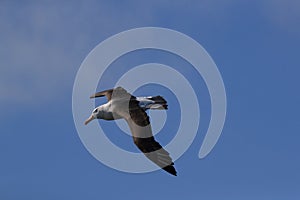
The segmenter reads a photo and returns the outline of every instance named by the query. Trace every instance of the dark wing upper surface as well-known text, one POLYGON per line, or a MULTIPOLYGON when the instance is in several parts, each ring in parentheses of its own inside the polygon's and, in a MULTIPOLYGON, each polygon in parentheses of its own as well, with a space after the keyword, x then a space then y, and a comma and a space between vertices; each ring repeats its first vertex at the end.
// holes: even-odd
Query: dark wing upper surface
POLYGON ((146 157, 163 169, 176 177, 177 173, 173 165, 174 165, 173 161, 168 152, 164 149, 162 147, 154 138, 152 134, 152 131, 148 115, 146 113, 143 109, 138 106, 138 102, 133 98, 129 103, 129 110, 130 118, 126 119, 127 123, 128 123, 132 133, 134 142, 137 147, 144 153, 146 157))
POLYGON ((135 124, 142 127, 149 126, 150 126, 150 122, 149 117, 145 111, 139 106, 139 102, 135 99, 137 98, 132 97, 129 102, 129 113, 130 117, 135 124))
POLYGON ((106 90, 99 92, 95 93, 95 94, 90 96, 90 98, 94 98, 106 96, 109 102, 112 98, 113 99, 128 98, 128 100, 132 98, 136 98, 129 93, 123 88, 121 87, 117 87, 117 88, 106 90))
POLYGON ((146 157, 163 169, 168 172, 175 176, 177 176, 177 173, 173 165, 172 158, 170 157, 168 152, 164 149, 162 147, 157 141, 156 142, 153 136, 152 137, 146 138, 141 138, 133 137, 134 141, 134 142, 139 149, 144 153, 146 157))
POLYGON ((109 102, 111 100, 111 96, 112 96, 113 89, 108 89, 110 90, 107 90, 95 93, 95 94, 90 96, 90 98, 94 98, 106 96, 109 102))

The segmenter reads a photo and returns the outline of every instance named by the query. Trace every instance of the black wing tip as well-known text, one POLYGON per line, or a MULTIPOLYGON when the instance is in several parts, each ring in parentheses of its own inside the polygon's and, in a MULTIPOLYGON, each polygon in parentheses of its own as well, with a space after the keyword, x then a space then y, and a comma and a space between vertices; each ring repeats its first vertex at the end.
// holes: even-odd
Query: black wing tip
POLYGON ((168 165, 170 166, 167 166, 163 168, 162 169, 171 174, 175 176, 177 176, 177 173, 175 169, 172 165, 168 165))

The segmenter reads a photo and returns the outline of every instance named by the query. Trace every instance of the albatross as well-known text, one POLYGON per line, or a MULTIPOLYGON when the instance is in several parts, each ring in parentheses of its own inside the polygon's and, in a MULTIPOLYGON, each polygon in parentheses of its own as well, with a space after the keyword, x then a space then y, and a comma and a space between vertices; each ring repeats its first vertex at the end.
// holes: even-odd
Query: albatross
POLYGON ((143 154, 149 159, 161 168, 171 174, 177 177, 177 173, 174 167, 174 164, 169 154, 155 139, 152 133, 149 117, 145 111, 149 109, 156 109, 160 110, 167 109, 167 101, 163 97, 159 96, 140 97, 136 97, 127 92, 124 88, 120 87, 115 88, 99 92, 89 97, 94 98, 106 96, 108 102, 95 108, 89 118, 85 121, 85 125, 95 119, 113 120, 120 119, 125 119, 131 131, 134 143, 143 154))

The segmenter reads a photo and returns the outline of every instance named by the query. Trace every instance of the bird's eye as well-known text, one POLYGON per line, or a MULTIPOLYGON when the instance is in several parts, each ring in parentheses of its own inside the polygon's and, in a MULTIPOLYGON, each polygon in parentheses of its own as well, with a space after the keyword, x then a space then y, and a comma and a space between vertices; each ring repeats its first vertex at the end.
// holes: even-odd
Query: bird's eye
POLYGON ((94 113, 98 112, 98 109, 96 109, 92 112, 94 113))

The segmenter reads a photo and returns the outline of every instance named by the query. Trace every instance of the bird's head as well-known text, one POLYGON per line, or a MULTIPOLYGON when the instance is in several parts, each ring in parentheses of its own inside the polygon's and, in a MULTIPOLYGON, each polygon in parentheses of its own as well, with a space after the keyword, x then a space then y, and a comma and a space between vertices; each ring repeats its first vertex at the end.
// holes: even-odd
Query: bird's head
POLYGON ((85 125, 86 125, 90 122, 95 119, 100 119, 104 117, 102 117, 103 115, 103 111, 101 106, 100 106, 96 108, 95 108, 89 118, 85 121, 85 125))

